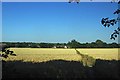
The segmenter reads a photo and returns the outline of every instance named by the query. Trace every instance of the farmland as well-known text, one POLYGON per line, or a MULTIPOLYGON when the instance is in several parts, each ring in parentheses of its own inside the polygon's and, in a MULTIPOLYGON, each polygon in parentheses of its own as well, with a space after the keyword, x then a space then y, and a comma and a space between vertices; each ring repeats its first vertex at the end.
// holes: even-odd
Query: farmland
POLYGON ((57 49, 49 48, 10 48, 10 50, 14 51, 14 53, 18 56, 11 56, 10 54, 8 58, 3 58, 3 77, 4 79, 9 78, 66 78, 64 79, 71 78, 119 78, 118 71, 118 64, 117 66, 118 60, 118 50, 117 48, 109 49, 87 49, 65 49, 55 48, 57 49))
MULTIPOLYGON (((81 60, 81 56, 80 56, 77 54, 76 53, 75 49, 62 49, 56 48, 58 49, 48 48, 10 48, 10 50, 14 51, 14 53, 18 56, 8 56, 10 57, 4 60, 8 61, 21 60, 22 60, 26 62, 28 61, 29 63, 29 61, 32 62, 40 62, 52 60, 63 59, 61 60, 75 61, 79 61, 81 60)), ((118 48, 111 48, 103 49, 105 48, 98 49, 94 49, 95 48, 91 49, 76 49, 82 54, 88 55, 96 59, 111 60, 118 60, 118 48)))

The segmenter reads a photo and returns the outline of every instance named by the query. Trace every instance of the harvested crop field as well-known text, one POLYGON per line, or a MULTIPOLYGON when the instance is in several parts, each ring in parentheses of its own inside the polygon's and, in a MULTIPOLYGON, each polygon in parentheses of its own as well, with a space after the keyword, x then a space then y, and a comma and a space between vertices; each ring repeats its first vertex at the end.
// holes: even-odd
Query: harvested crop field
POLYGON ((18 56, 11 56, 10 54, 8 58, 3 58, 3 79, 10 78, 63 78, 67 79, 72 78, 94 78, 112 78, 119 79, 119 77, 118 73, 119 69, 118 64, 120 61, 116 61, 118 60, 118 51, 117 47, 116 49, 63 49, 41 48, 10 48, 10 50, 14 51, 14 53, 18 56))
MULTIPOLYGON (((14 51, 14 53, 18 56, 10 56, 6 59, 4 59, 8 61, 9 59, 10 61, 17 60, 22 60, 26 62, 26 61, 39 62, 47 61, 51 60, 55 60, 59 59, 71 61, 81 61, 81 56, 77 54, 75 49, 62 49, 56 48, 58 49, 46 48, 10 48, 10 50, 14 51)), ((77 49, 77 52, 78 50, 81 54, 90 56, 94 58, 95 59, 111 60, 118 60, 118 48, 108 48, 110 49, 106 48, 108 49, 104 48, 106 49, 102 48, 104 49, 100 48, 102 49, 77 49)))

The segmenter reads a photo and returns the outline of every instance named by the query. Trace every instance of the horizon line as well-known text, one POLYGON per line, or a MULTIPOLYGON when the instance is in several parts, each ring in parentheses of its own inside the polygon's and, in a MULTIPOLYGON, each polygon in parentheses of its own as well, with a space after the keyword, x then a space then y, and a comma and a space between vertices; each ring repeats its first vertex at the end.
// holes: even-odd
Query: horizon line
MULTIPOLYGON (((36 41, 0 41, 0 43, 8 42, 13 43, 67 43, 71 41, 72 40, 65 42, 49 42, 45 41, 47 42, 43 41, 40 42, 36 41)), ((89 43, 96 42, 96 41, 101 39, 97 39, 97 40, 89 42, 81 42, 77 40, 76 41, 80 43, 89 43)), ((115 43, 120 44, 119 42, 105 42, 106 41, 100 40, 102 41, 105 43, 110 44, 111 43, 115 43)))

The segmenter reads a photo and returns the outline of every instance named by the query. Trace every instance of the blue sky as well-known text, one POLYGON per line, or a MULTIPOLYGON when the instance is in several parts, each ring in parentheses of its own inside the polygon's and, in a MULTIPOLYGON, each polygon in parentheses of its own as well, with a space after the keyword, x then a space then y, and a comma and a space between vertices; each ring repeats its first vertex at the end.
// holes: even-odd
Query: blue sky
POLYGON ((73 39, 75 39, 80 42, 82 43, 87 42, 92 42, 98 40, 96 39, 100 39, 106 42, 117 42, 118 40, 116 39, 115 41, 110 39, 110 34, 112 34, 117 27, 117 25, 113 27, 107 28, 103 27, 100 22, 102 18, 107 17, 111 18, 115 18, 118 16, 113 14, 113 12, 118 8, 117 3, 112 3, 104 2, 106 3, 100 2, 91 2, 93 3, 86 2, 82 2, 79 4, 74 3, 70 4, 65 2, 13 2, 3 2, 2 5, 2 32, 3 38, 2 36, 3 41, 12 41, 19 42, 17 41, 30 42, 67 42, 73 39))

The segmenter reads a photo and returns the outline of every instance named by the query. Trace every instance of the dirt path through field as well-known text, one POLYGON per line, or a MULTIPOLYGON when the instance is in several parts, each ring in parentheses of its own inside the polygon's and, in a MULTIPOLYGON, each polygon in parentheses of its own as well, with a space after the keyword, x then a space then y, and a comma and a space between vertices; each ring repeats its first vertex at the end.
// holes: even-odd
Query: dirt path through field
POLYGON ((97 60, 92 57, 91 56, 80 53, 77 49, 75 49, 77 54, 81 56, 81 60, 84 66, 88 66, 91 67, 95 65, 95 61, 97 60))

